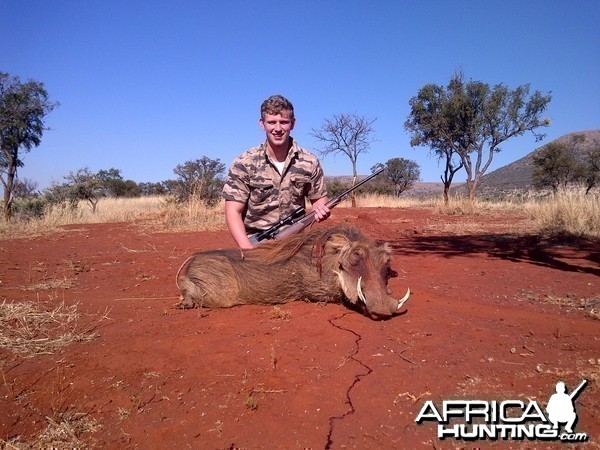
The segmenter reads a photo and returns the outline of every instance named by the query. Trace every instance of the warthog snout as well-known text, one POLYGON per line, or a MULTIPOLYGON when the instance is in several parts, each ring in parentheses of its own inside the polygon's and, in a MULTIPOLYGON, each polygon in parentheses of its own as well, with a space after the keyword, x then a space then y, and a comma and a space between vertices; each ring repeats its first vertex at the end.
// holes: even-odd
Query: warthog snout
POLYGON ((222 250, 196 253, 184 263, 177 276, 177 283, 182 295, 181 307, 226 307, 243 304, 267 304, 284 303, 297 300, 346 303, 375 320, 395 315, 408 298, 410 291, 400 300, 394 298, 388 285, 389 279, 398 275, 391 268, 391 254, 387 244, 377 244, 364 236, 354 227, 317 228, 282 240, 268 242, 242 255, 239 250, 222 250))
POLYGON ((394 298, 388 284, 389 279, 398 276, 397 272, 391 269, 391 252, 386 244, 376 245, 365 238, 358 240, 350 240, 345 234, 340 234, 331 239, 331 246, 339 245, 339 269, 334 271, 338 276, 340 285, 347 299, 367 315, 375 319, 391 316, 399 311, 410 295, 410 290, 399 300, 394 298))

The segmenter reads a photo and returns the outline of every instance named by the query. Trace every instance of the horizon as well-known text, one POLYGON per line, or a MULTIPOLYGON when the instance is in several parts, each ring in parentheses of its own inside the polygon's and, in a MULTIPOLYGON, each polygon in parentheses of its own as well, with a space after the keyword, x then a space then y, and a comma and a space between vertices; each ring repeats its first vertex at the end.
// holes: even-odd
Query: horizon
MULTIPOLYGON (((515 161, 564 134, 600 129, 600 102, 589 99, 600 98, 600 62, 589 49, 600 48, 600 2, 529 1, 483 2, 430 0, 423 2, 381 2, 375 9, 370 2, 262 2, 256 6, 234 1, 229 3, 149 0, 86 2, 66 0, 60 2, 5 0, 2 4, 6 19, 1 42, 2 70, 23 80, 33 79, 45 84, 51 100, 61 104, 45 118, 48 128, 39 147, 22 153, 24 163, 18 177, 33 180, 41 190, 73 171, 87 167, 93 172, 114 168, 136 183, 173 180, 175 166, 204 156, 222 161, 228 169, 235 156, 265 140, 258 123, 260 102, 273 93, 281 93, 293 102, 298 122, 292 135, 301 145, 320 156, 326 176, 342 176, 353 171, 349 159, 343 155, 321 157, 311 132, 335 114, 354 113, 374 119, 375 141, 368 152, 358 156, 358 173, 369 174, 371 166, 399 156, 419 163, 422 182, 437 182, 443 169, 425 147, 413 148, 403 125, 410 111, 408 101, 428 82, 446 86, 454 72, 462 70, 466 80, 478 80, 493 86, 501 82, 511 89, 530 83, 532 92, 553 93, 544 117, 552 118, 551 126, 538 129, 548 136, 538 143, 530 132, 504 142, 486 174, 515 161)), ((466 175, 462 169, 454 179, 462 183, 466 175)))

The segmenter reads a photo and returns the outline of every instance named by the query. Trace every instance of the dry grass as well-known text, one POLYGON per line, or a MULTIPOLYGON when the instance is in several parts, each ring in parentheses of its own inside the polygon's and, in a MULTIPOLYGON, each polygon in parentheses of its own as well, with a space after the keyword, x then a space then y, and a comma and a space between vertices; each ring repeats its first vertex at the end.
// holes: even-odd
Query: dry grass
POLYGON ((193 200, 184 205, 179 204, 172 202, 165 202, 161 211, 160 216, 159 226, 171 231, 203 231, 225 229, 226 225, 224 215, 224 200, 211 208, 199 201, 193 200))
MULTIPOLYGON (((556 235, 571 235, 596 239, 600 237, 600 196, 597 192, 586 195, 582 189, 570 189, 553 197, 544 197, 531 192, 518 195, 506 195, 500 200, 476 200, 472 202, 460 195, 452 196, 447 206, 440 196, 421 199, 414 197, 398 197, 368 194, 357 197, 357 207, 413 208, 430 209, 439 214, 468 217, 487 216, 501 216, 507 212, 524 214, 530 218, 534 233, 556 235)), ((0 237, 11 237, 37 235, 50 233, 67 224, 94 223, 141 222, 146 226, 158 231, 204 231, 226 229, 223 201, 211 208, 198 201, 191 201, 186 204, 178 204, 164 197, 125 198, 107 198, 99 201, 95 215, 84 202, 74 210, 56 206, 47 210, 43 218, 34 220, 7 224, 0 222, 0 237)), ((350 199, 340 202, 341 207, 351 207, 350 199)))
POLYGON ((108 223, 127 222, 146 219, 155 217, 165 203, 164 197, 154 196, 134 198, 106 198, 99 200, 95 214, 86 202, 81 202, 74 208, 64 205, 54 205, 46 207, 43 217, 37 219, 6 222, 0 220, 0 237, 12 237, 36 235, 42 235, 55 232, 61 226, 72 224, 95 223, 108 223))
POLYGON ((535 203, 527 205, 527 209, 540 232, 549 235, 567 235, 597 239, 600 238, 600 193, 585 194, 583 189, 569 189, 559 192, 556 196, 547 198, 535 203))
POLYGON ((104 223, 127 222, 143 219, 150 217, 163 207, 166 201, 164 197, 160 196, 146 196, 135 198, 104 198, 99 200, 95 214, 86 202, 80 202, 76 208, 72 209, 64 206, 56 205, 47 209, 44 219, 50 226, 55 225, 61 225, 75 223, 104 223))
POLYGON ((141 222, 154 229, 172 231, 201 231, 223 229, 225 225, 223 210, 224 206, 222 202, 213 207, 209 207, 198 201, 191 201, 186 204, 179 204, 163 196, 150 196, 134 198, 104 198, 99 201, 95 214, 86 202, 80 202, 76 208, 72 208, 62 205, 56 205, 46 208, 43 218, 26 221, 13 221, 8 224, 0 220, 0 238, 7 238, 49 234, 57 231, 61 226, 75 224, 98 223, 141 222))
POLYGON ((69 279, 65 278, 59 279, 58 278, 31 284, 27 285, 22 288, 23 290, 32 291, 37 291, 51 289, 53 290, 58 289, 68 289, 74 287, 77 283, 75 279, 69 279))
MULTIPOLYGON (((365 194, 356 197, 356 207, 374 207, 397 208, 429 208, 434 207, 438 200, 432 198, 424 199, 420 199, 412 197, 400 197, 376 194, 365 194)), ((351 207, 351 200, 348 198, 341 202, 339 206, 344 207, 351 207)))
POLYGON ((84 413, 75 413, 70 411, 61 415, 56 420, 50 417, 46 417, 47 424, 46 428, 33 438, 31 442, 25 442, 20 437, 7 441, 0 439, 0 448, 13 450, 55 449, 61 450, 85 448, 86 444, 80 440, 85 433, 92 433, 98 431, 101 427, 95 419, 84 413))
POLYGON ((288 309, 282 308, 278 306, 274 306, 272 310, 271 311, 271 316, 273 319, 277 319, 287 321, 289 321, 291 317, 291 313, 288 309))
POLYGON ((107 312, 90 324, 84 325, 80 323, 81 314, 77 310, 78 304, 66 305, 64 302, 55 307, 47 307, 42 304, 29 301, 23 302, 8 302, 4 300, 0 305, 0 346, 24 357, 32 357, 36 355, 56 353, 72 343, 91 341, 97 337, 96 329, 101 321, 108 319, 107 312))
POLYGON ((546 295, 542 296, 532 293, 528 293, 525 298, 529 301, 535 303, 548 303, 557 305, 561 307, 580 309, 593 319, 600 320, 600 296, 596 296, 587 298, 581 298, 574 296, 559 297, 552 295, 546 295))
MULTIPOLYGON (((472 231, 473 221, 478 216, 493 216, 501 218, 507 213, 523 214, 530 219, 527 229, 528 232, 547 236, 572 236, 581 238, 600 239, 600 193, 596 192, 585 194, 585 190, 578 188, 570 188, 560 192, 555 196, 541 196, 534 193, 517 196, 507 196, 502 200, 486 201, 476 200, 472 202, 461 196, 453 196, 447 206, 440 198, 433 206, 436 212, 446 215, 456 215, 465 217, 465 231, 472 231)), ((509 230, 513 225, 510 221, 505 224, 509 230)))
MULTIPOLYGON (((8 302, 4 300, 0 305, 0 346, 21 357, 30 358, 38 355, 58 353, 70 344, 94 340, 98 335, 96 331, 101 321, 108 319, 107 312, 85 323, 81 321, 82 314, 78 310, 78 304, 66 305, 64 302, 54 307, 47 306, 39 302, 24 301, 20 302, 8 302)), ((21 450, 30 449, 64 449, 83 448, 87 446, 81 439, 85 433, 93 433, 101 427, 88 413, 79 413, 69 409, 54 413, 52 417, 46 417, 46 428, 25 442, 20 435, 8 441, 0 439, 0 448, 21 450)), ((0 371, 6 386, 6 379, 3 371, 0 371)))

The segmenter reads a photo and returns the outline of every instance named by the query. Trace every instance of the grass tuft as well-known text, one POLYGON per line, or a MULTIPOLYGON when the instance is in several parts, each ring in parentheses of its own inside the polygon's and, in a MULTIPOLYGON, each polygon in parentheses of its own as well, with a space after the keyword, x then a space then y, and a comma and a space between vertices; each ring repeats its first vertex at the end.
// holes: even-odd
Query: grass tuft
POLYGON ((560 236, 564 235, 597 239, 600 238, 600 194, 596 193, 585 194, 584 189, 574 189, 562 190, 555 196, 546 198, 529 207, 528 210, 540 233, 551 236, 560 236))
POLYGON ((107 313, 101 316, 100 320, 89 325, 80 325, 81 314, 77 311, 78 304, 66 305, 64 302, 53 308, 47 308, 39 303, 29 302, 8 302, 4 300, 0 305, 0 346, 9 350, 21 356, 28 357, 44 354, 54 354, 70 344, 77 342, 85 342, 93 340, 97 337, 96 329, 100 321, 107 319, 107 313))

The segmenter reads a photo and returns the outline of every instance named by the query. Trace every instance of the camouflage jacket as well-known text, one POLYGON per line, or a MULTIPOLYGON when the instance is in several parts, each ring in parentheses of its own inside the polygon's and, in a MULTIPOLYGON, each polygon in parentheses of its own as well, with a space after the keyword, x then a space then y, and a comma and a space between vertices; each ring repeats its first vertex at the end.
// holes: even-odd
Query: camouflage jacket
POLYGON ((222 193, 223 199, 245 203, 246 207, 243 219, 248 234, 253 234, 267 229, 290 214, 300 206, 305 206, 305 198, 314 201, 327 195, 323 172, 318 158, 314 155, 301 147, 292 139, 292 145, 285 161, 282 176, 278 171, 267 155, 265 143, 250 149, 235 159, 232 164, 222 193))

